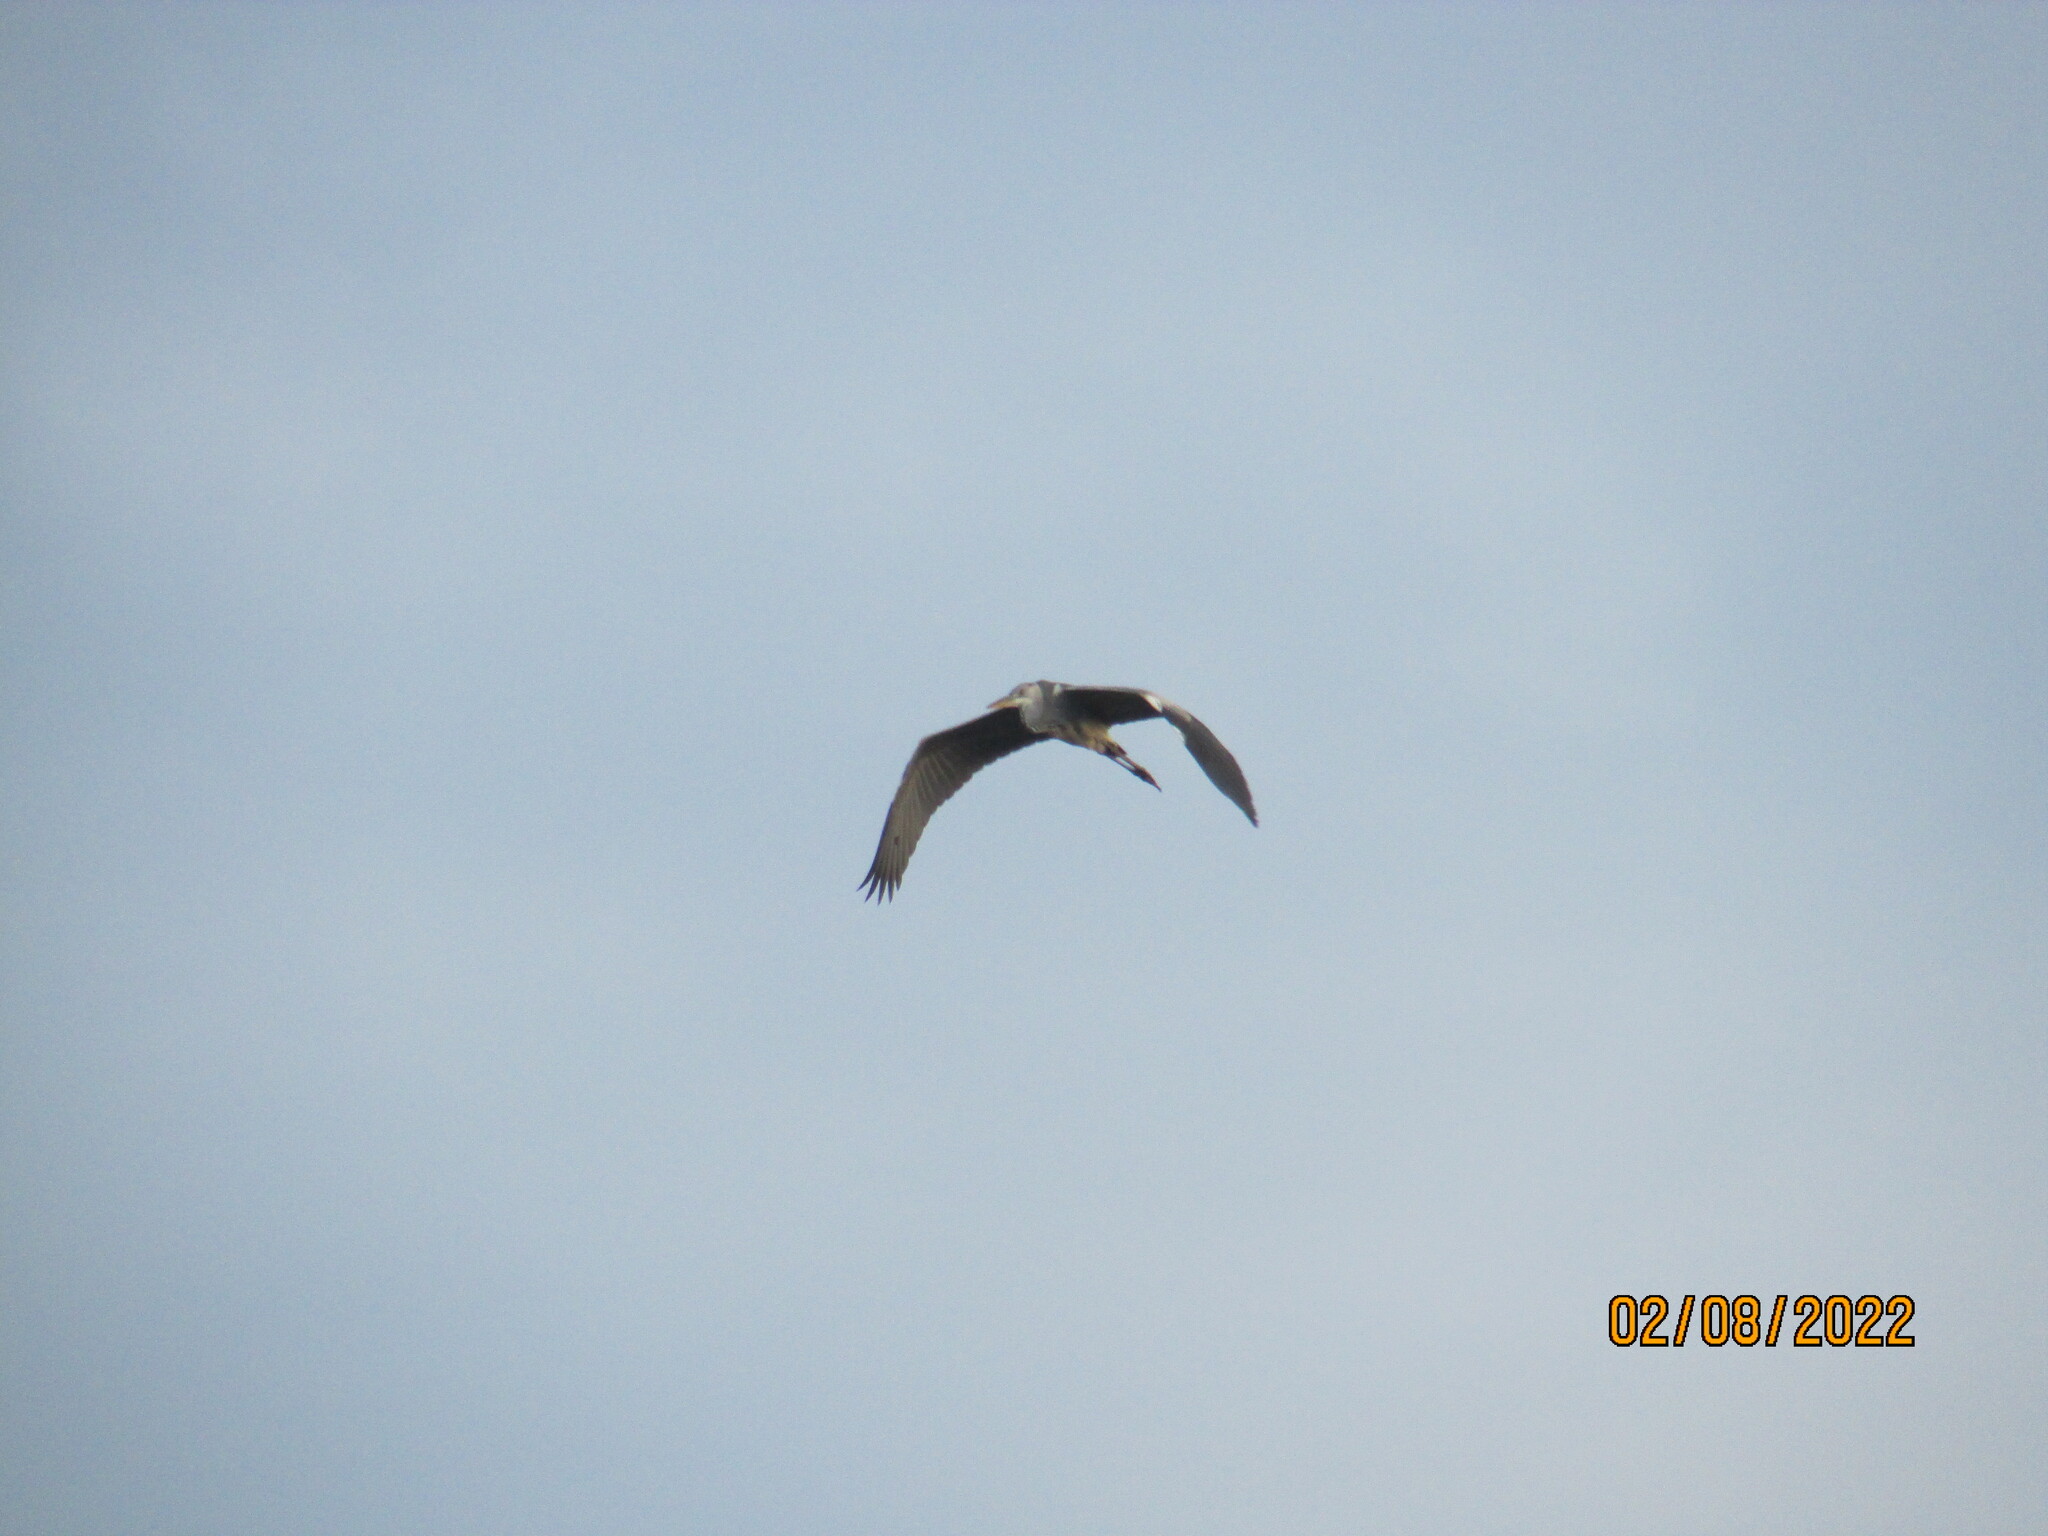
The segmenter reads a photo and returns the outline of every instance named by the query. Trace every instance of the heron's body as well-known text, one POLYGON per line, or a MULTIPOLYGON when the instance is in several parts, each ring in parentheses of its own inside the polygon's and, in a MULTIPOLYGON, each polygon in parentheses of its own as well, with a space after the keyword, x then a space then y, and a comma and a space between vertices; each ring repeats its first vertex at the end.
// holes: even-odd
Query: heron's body
POLYGON ((1191 753, 1213 783, 1257 825, 1257 815, 1245 776, 1221 741, 1185 709, 1147 691, 1129 688, 1072 686, 1042 680, 1021 685, 979 717, 923 739, 906 768, 887 818, 875 857, 862 887, 873 898, 893 897, 926 823, 937 809, 986 764, 1045 738, 1057 739, 1107 757, 1157 790, 1157 781, 1109 734, 1112 725, 1150 718, 1167 717, 1181 732, 1191 753))

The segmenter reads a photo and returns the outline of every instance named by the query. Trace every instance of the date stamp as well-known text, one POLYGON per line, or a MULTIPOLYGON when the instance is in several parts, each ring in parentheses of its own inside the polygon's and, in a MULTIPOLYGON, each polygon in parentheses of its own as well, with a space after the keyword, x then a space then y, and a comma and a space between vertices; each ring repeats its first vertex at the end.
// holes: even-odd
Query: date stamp
POLYGON ((1916 1311, 1912 1296, 1902 1294, 1884 1298, 1871 1293, 1852 1299, 1847 1294, 1776 1296, 1766 1321, 1761 1300, 1757 1295, 1683 1297, 1675 1312, 1665 1295, 1613 1295, 1608 1308, 1609 1341, 1618 1347, 1684 1347, 1697 1321, 1697 1338, 1711 1349, 1733 1343, 1739 1347, 1778 1347, 1790 1299, 1793 1347, 1914 1347, 1915 1339, 1904 1330, 1916 1311))

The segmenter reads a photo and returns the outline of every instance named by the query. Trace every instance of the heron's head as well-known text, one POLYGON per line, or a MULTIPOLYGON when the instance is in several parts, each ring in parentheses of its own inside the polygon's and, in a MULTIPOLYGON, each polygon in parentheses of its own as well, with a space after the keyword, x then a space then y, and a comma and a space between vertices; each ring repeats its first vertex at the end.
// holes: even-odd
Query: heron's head
POLYGON ((1026 682, 1018 685, 1007 695, 987 707, 991 709, 1018 707, 1042 699, 1046 686, 1040 682, 1026 682))

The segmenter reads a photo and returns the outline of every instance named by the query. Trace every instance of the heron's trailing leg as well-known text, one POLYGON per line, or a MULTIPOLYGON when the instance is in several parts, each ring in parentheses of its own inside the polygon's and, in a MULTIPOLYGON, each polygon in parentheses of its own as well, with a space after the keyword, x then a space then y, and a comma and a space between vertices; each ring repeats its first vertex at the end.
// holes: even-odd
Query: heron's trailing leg
POLYGON ((1151 774, 1142 766, 1129 757, 1122 746, 1105 736, 1103 745, 1093 748, 1109 757, 1120 766, 1157 790, 1161 788, 1151 774))
POLYGON ((1113 739, 1106 727, 1095 721, 1083 720, 1074 722, 1062 721, 1053 723, 1048 733, 1057 735, 1071 743, 1107 757, 1157 790, 1161 787, 1148 771, 1129 757, 1124 747, 1113 739))

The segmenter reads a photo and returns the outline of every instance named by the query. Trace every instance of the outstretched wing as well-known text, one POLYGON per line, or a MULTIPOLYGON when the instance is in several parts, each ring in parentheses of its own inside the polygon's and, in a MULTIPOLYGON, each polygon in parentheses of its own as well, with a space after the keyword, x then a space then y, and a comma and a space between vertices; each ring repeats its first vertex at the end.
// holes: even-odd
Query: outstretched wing
POLYGON ((1212 783, 1257 826, 1258 818, 1246 778, 1231 753, 1205 725, 1185 709, 1148 691, 1126 687, 1064 687, 1061 698, 1109 726, 1164 716, 1179 729, 1190 752, 1212 783))
POLYGON ((1244 813, 1255 827, 1258 823, 1258 818, 1247 780, 1232 754, 1204 724, 1183 708, 1169 701, 1159 700, 1161 711, 1181 732, 1189 751, 1214 785, 1244 813))
POLYGON ((923 830, 936 809, 955 794, 981 768, 1040 739, 1024 726, 1018 708, 996 709, 960 725, 922 739, 908 764, 888 813, 873 863, 860 888, 876 900, 893 897, 923 830))
POLYGON ((1162 716, 1166 701, 1144 690, 1133 688, 1065 685, 1060 690, 1061 699, 1075 709, 1109 727, 1162 716))

